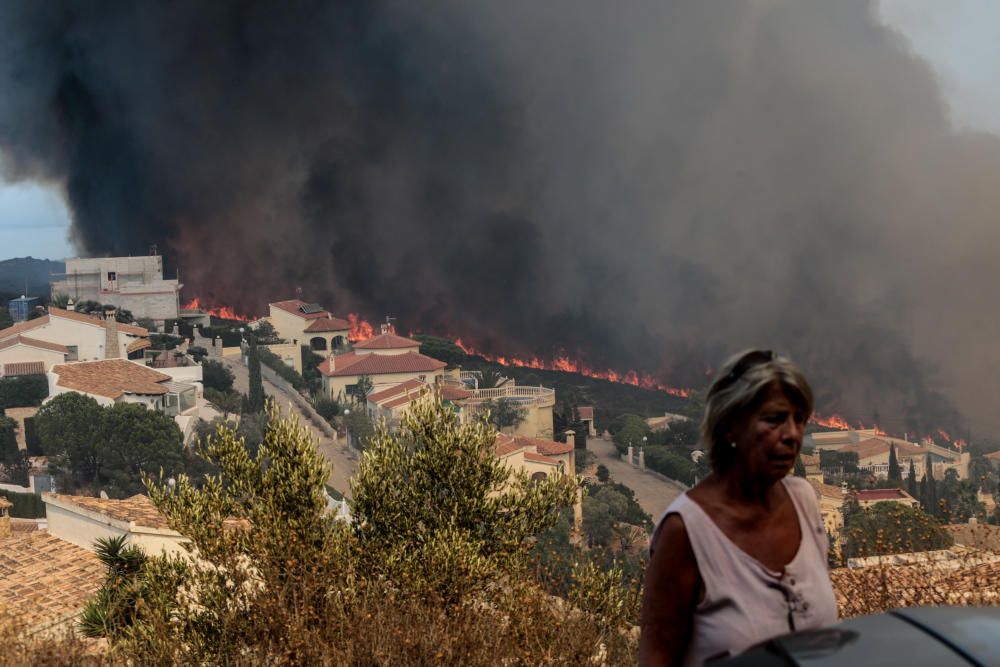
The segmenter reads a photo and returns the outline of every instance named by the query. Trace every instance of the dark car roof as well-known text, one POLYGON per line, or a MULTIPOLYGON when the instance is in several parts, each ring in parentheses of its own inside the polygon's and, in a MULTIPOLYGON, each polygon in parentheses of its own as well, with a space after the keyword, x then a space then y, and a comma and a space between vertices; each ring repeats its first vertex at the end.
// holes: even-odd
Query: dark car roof
POLYGON ((811 667, 858 667, 874 665, 917 667, 951 665, 981 665, 985 667, 1000 667, 1000 607, 940 607, 904 609, 882 614, 850 619, 829 628, 799 632, 774 639, 757 646, 736 657, 718 664, 733 667, 740 665, 780 666, 799 665, 811 667))

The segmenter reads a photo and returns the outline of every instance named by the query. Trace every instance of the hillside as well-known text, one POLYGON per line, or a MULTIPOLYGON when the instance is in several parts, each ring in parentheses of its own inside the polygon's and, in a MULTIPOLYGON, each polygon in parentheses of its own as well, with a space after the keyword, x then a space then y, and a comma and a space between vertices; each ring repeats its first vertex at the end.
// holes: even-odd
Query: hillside
POLYGON ((15 298, 25 293, 26 285, 28 295, 49 297, 49 278, 51 273, 61 273, 66 269, 63 262, 28 257, 7 259, 0 261, 0 299, 15 298))

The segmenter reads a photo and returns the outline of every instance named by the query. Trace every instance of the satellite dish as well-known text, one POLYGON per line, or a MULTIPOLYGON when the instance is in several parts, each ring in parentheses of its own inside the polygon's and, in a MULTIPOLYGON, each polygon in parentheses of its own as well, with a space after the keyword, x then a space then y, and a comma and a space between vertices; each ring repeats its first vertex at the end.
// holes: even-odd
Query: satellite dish
POLYGON ((704 452, 701 450, 694 450, 691 454, 691 458, 694 463, 698 463, 702 460, 704 456, 704 452))

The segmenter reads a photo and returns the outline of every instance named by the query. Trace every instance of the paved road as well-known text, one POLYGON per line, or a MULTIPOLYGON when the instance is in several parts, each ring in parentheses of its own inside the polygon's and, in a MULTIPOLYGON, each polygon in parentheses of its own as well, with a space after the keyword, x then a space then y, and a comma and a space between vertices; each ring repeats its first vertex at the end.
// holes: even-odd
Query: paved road
POLYGON ((598 437, 587 439, 587 448, 596 455, 596 462, 607 467, 613 480, 622 483, 633 490, 640 505, 655 521, 671 502, 684 491, 684 487, 676 482, 670 482, 652 473, 645 472, 620 459, 616 448, 611 440, 604 440, 598 437))
MULTIPOLYGON (((347 496, 349 491, 349 478, 357 472, 357 455, 346 447, 345 442, 332 439, 325 436, 294 403, 291 396, 283 389, 263 378, 263 385, 266 396, 272 397, 284 415, 290 411, 296 415, 301 423, 307 425, 315 440, 319 450, 333 467, 328 482, 331 486, 347 496)), ((234 373, 234 390, 247 394, 249 385, 248 370, 239 357, 228 357, 220 360, 234 373)))

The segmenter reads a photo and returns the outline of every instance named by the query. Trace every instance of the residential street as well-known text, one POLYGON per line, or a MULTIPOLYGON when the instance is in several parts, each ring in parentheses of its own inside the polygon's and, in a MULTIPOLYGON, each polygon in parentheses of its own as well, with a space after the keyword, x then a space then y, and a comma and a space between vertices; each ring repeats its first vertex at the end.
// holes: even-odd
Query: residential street
POLYGON ((587 448, 596 455, 596 463, 606 465, 613 480, 622 483, 633 490, 639 503, 645 511, 649 513, 655 521, 673 500, 683 492, 684 488, 676 482, 669 482, 655 474, 644 472, 620 459, 613 442, 598 437, 587 439, 587 448))
MULTIPOLYGON (((323 434, 294 403, 290 395, 278 386, 263 378, 264 393, 276 402, 283 414, 287 414, 289 410, 299 418, 300 422, 308 426, 316 441, 319 449, 333 467, 328 483, 343 494, 348 495, 349 489, 348 479, 357 471, 357 460, 355 452, 348 450, 343 442, 330 439, 323 434)), ((248 390, 248 370, 239 357, 220 359, 234 374, 234 390, 245 394, 248 390)))

